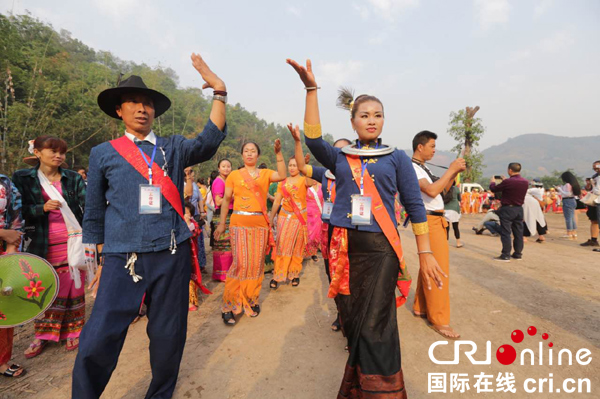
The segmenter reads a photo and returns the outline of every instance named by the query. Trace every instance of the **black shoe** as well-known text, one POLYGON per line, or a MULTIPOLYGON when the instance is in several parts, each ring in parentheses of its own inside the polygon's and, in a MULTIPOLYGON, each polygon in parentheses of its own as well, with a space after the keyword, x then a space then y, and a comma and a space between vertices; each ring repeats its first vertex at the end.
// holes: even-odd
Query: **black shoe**
POLYGON ((516 260, 522 260, 522 255, 512 254, 511 257, 512 258, 516 260))
POLYGON ((589 246, 596 247, 600 247, 600 245, 596 239, 596 241, 589 239, 587 239, 589 240, 579 245, 584 247, 589 246))
POLYGON ((232 311, 229 312, 223 313, 222 314, 222 318, 225 324, 229 326, 233 326, 236 323, 234 315, 232 311))
POLYGON ((271 280, 269 285, 271 289, 277 289, 278 287, 278 282, 275 280, 273 279, 271 280))
POLYGON ((257 305, 251 307, 251 308, 254 312, 255 314, 252 316, 250 317, 256 317, 260 314, 261 308, 260 310, 260 305, 257 304, 257 305))
POLYGON ((477 235, 482 235, 484 230, 485 229, 479 229, 479 231, 476 227, 472 227, 472 230, 475 231, 476 236, 477 235))
POLYGON ((319 261, 318 260, 318 257, 315 255, 314 255, 310 258, 315 262, 319 261))
POLYGON ((508 256, 501 255, 497 257, 492 258, 496 261, 506 262, 510 262, 510 257, 508 256))
POLYGON ((592 250, 595 252, 600 252, 600 249, 596 248, 592 250))
POLYGON ((300 279, 299 278, 296 278, 292 279, 291 285, 294 287, 298 286, 300 282, 300 279))

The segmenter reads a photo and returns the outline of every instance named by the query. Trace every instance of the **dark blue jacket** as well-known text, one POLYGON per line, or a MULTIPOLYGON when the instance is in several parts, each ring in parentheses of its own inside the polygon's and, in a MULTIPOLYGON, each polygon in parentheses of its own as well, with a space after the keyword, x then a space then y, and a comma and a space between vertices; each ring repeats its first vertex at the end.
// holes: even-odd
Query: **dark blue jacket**
MULTIPOLYGON (((191 234, 187 225, 163 196, 161 214, 139 215, 139 185, 148 184, 147 180, 119 155, 110 143, 106 142, 93 148, 90 155, 85 213, 83 223, 83 243, 104 243, 103 253, 155 252, 167 249, 171 244, 171 233, 173 230, 178 244, 190 238, 191 234)), ((165 163, 161 147, 165 152, 168 175, 177 187, 183 205, 184 168, 206 161, 213 157, 226 134, 227 128, 222 132, 209 120, 202 133, 193 139, 186 139, 182 136, 157 137, 157 149, 154 161, 162 168, 165 163)), ((139 145, 150 159, 154 146, 148 142, 144 142, 139 145)))
MULTIPOLYGON (((374 162, 367 165, 366 169, 373 179, 379 193, 392 221, 396 221, 394 203, 396 191, 400 193, 400 201, 407 211, 413 224, 426 222, 427 218, 425 208, 420 193, 419 184, 410 159, 402 150, 396 150, 390 154, 371 158, 374 162)), ((306 137, 305 142, 315 158, 336 176, 336 195, 335 202, 331 216, 330 223, 335 226, 373 232, 380 232, 382 231, 372 215, 372 225, 355 226, 351 224, 351 195, 360 194, 358 186, 352 178, 352 173, 344 153, 338 148, 334 147, 320 137, 313 139, 306 137)), ((321 180, 323 171, 313 168, 312 177, 316 180, 321 180)))

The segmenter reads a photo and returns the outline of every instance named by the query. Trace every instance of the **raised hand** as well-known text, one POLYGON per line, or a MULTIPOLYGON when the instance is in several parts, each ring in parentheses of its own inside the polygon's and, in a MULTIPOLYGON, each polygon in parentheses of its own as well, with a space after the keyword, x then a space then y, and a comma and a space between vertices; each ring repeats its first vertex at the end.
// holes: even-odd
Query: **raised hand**
POLYGON ((205 82, 201 89, 212 88, 216 90, 226 91, 226 87, 224 82, 210 69, 206 63, 199 54, 192 53, 191 57, 192 63, 194 67, 200 74, 205 82))
POLYGON ((299 64, 295 61, 291 59, 286 59, 286 62, 293 67, 300 77, 305 87, 317 87, 316 80, 312 70, 312 64, 309 58, 306 62, 306 67, 299 64))
POLYGON ((294 127, 292 123, 289 123, 287 126, 295 142, 299 142, 301 140, 300 135, 300 130, 298 125, 297 125, 294 127))
POLYGON ((310 154, 307 153, 304 158, 305 164, 309 164, 310 160, 310 154))
POLYGON ((281 153, 281 143, 279 139, 276 139, 274 143, 274 150, 276 155, 280 153, 281 153))

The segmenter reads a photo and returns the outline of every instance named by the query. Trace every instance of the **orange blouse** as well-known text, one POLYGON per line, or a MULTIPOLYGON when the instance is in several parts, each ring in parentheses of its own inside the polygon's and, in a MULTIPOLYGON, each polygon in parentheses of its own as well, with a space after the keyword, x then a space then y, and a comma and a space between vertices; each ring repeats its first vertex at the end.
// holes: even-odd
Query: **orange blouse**
POLYGON ((291 195, 294 200, 300 211, 304 211, 307 207, 306 198, 307 191, 306 182, 306 177, 300 176, 295 183, 289 183, 289 177, 285 180, 279 183, 278 182, 278 186, 277 193, 283 196, 282 200, 282 208, 289 213, 293 214, 293 210, 292 206, 283 194, 282 189, 283 182, 285 186, 287 192, 291 195))
MULTIPOLYGON (((225 184, 226 188, 232 188, 234 197, 233 207, 233 211, 256 212, 260 215, 239 215, 234 213, 231 217, 230 222, 230 226, 247 227, 268 227, 267 222, 262 214, 262 209, 260 204, 253 191, 247 185, 239 170, 235 170, 230 173, 226 180, 225 184)), ((265 207, 271 177, 274 171, 266 169, 258 169, 259 173, 258 177, 254 179, 265 202, 265 207)))

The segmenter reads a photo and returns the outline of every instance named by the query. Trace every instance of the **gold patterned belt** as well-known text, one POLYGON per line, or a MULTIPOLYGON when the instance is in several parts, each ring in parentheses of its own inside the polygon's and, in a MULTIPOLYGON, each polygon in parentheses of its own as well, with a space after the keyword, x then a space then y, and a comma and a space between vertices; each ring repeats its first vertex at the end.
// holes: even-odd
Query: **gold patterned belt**
POLYGON ((234 210, 233 213, 234 214, 248 216, 261 216, 263 215, 262 212, 251 212, 234 210))

